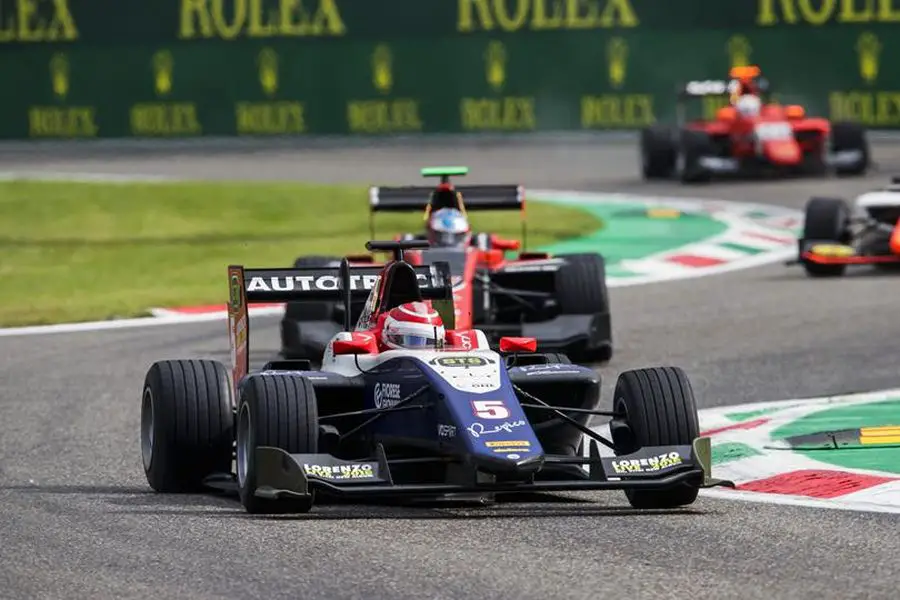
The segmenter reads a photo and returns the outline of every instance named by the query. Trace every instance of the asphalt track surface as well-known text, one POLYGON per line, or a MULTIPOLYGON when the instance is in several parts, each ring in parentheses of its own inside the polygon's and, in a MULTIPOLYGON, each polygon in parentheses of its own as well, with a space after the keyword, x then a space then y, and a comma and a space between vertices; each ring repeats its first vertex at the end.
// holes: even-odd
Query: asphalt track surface
MULTIPOLYGON (((227 361, 227 337, 222 322, 189 325, 0 339, 0 598, 520 598, 886 598, 897 598, 898 517, 701 499, 687 510, 668 514, 634 513, 620 492, 540 496, 529 502, 482 507, 323 506, 302 517, 253 518, 235 502, 224 498, 158 496, 150 493, 142 472, 139 445, 139 396, 145 370, 154 359, 205 356, 227 361)), ((662 363, 680 365, 690 374, 701 407, 829 394, 900 386, 896 344, 898 279, 865 272, 834 281, 809 281, 796 269, 774 265, 719 276, 611 290, 617 355, 602 371, 608 388, 622 369, 662 363)), ((454 141, 451 147, 386 145, 345 148, 330 143, 313 149, 168 151, 46 149, 40 152, 0 150, 0 170, 43 170, 239 178, 342 180, 390 183, 415 181, 417 166, 460 162, 473 167, 471 181, 514 180, 532 186, 734 199, 801 207, 810 195, 854 194, 881 183, 900 165, 900 146, 880 144, 873 150, 882 170, 864 179, 715 184, 693 188, 639 182, 634 144, 614 142, 475 143, 454 141)), ((256 363, 273 355, 278 346, 276 319, 253 321, 251 337, 256 363)))

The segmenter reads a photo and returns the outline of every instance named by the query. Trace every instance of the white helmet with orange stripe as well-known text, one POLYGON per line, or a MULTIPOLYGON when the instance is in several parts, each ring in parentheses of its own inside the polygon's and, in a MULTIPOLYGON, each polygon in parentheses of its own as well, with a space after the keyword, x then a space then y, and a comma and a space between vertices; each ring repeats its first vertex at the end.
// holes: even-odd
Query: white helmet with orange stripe
POLYGON ((413 302, 401 305, 389 311, 384 320, 381 335, 382 343, 389 348, 424 349, 443 346, 445 331, 441 317, 435 309, 426 302, 413 302))

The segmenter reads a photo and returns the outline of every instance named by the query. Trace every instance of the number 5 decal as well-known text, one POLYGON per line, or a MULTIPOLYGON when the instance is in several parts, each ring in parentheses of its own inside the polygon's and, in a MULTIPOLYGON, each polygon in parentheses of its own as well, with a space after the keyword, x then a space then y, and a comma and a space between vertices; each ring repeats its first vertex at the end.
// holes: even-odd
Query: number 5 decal
POLYGON ((484 419, 504 419, 509 418, 510 412, 505 406, 503 401, 499 400, 495 401, 472 401, 472 404, 475 416, 484 419))

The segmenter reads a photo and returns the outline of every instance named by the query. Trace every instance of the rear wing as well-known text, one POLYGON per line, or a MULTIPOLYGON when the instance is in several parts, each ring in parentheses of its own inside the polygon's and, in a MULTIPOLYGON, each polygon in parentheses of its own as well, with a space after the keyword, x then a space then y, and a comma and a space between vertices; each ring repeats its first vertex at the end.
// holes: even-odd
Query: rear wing
MULTIPOLYGON (((259 303, 273 303, 303 300, 342 300, 345 304, 345 314, 349 318, 351 300, 366 299, 380 277, 384 266, 350 266, 348 259, 343 259, 340 266, 335 268, 319 267, 282 269, 260 268, 246 268, 240 265, 228 266, 229 293, 228 316, 229 339, 232 359, 233 390, 236 395, 241 380, 249 371, 249 305, 259 303)), ((432 264, 412 267, 416 274, 423 299, 452 301, 452 288, 449 264, 445 262, 436 262, 432 264)))
POLYGON ((427 220, 431 212, 444 208, 456 208, 466 215, 471 211, 506 210, 518 210, 522 221, 523 239, 523 247, 527 236, 525 221, 525 191, 522 185, 469 185, 459 186, 452 190, 438 190, 434 187, 422 186, 382 187, 372 186, 369 191, 370 225, 370 237, 375 238, 374 214, 380 212, 423 212, 423 219, 427 220))
POLYGON ((723 96, 728 95, 733 91, 729 81, 723 80, 698 80, 694 81, 689 81, 679 88, 678 94, 681 99, 688 98, 714 96, 723 96))
MULTIPOLYGON (((699 80, 689 81, 680 86, 677 91, 678 102, 676 112, 678 124, 683 123, 686 119, 686 112, 685 101, 696 98, 719 97, 726 97, 737 91, 738 81, 734 78, 742 74, 741 68, 732 68, 733 77, 726 80, 699 80)), ((757 68, 753 76, 761 96, 765 97, 769 90, 769 81, 759 76, 757 68)))
MULTIPOLYGON (((467 185, 455 187, 457 208, 463 212, 485 210, 520 210, 524 209, 525 193, 522 185, 467 185)), ((434 187, 422 186, 382 187, 374 186, 369 189, 369 199, 370 213, 383 212, 406 212, 425 211, 429 206, 434 204, 434 187)), ((432 207, 443 208, 446 206, 432 207)))

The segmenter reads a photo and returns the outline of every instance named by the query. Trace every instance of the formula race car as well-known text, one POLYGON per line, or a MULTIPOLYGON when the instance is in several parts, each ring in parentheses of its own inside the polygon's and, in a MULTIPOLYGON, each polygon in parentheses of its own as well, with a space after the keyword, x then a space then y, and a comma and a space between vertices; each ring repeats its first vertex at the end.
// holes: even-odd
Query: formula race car
POLYGON ((677 367, 653 367, 621 373, 610 411, 599 410, 600 376, 592 370, 571 364, 564 355, 535 353, 535 339, 513 337, 500 340, 500 353, 491 350, 481 330, 435 329, 429 345, 404 346, 382 347, 391 338, 391 315, 408 313, 437 324, 438 312, 450 317, 450 270, 446 262, 414 266, 403 260, 403 250, 424 246, 420 241, 369 242, 368 249, 394 252, 394 259, 382 268, 354 267, 345 258, 337 269, 247 269, 229 266, 229 326, 233 371, 213 360, 167 360, 154 363, 146 374, 141 403, 141 442, 144 470, 150 486, 158 492, 174 493, 212 489, 236 492, 249 513, 306 512, 329 497, 366 500, 399 498, 434 499, 463 493, 483 503, 497 494, 609 489, 624 489, 631 506, 639 508, 672 508, 693 503, 701 487, 734 484, 711 478, 711 440, 698 436, 698 419, 691 385, 685 373, 677 367), (320 370, 311 370, 309 361, 273 360, 254 373, 249 370, 249 303, 291 301, 301 297, 341 299, 347 316, 352 298, 366 297, 366 310, 354 328, 349 323, 327 343, 320 370), (591 415, 611 415, 611 441, 586 426, 591 415), (601 456, 599 443, 612 449, 601 456))
POLYGON ((890 186, 862 194, 855 199, 852 206, 844 199, 814 197, 808 201, 805 210, 805 221, 803 235, 798 241, 798 258, 788 264, 802 264, 807 274, 813 277, 835 277, 843 275, 848 265, 873 265, 877 267, 895 269, 900 268, 900 177, 893 177, 890 186))
POLYGON ((861 175, 870 167, 870 154, 864 127, 855 123, 831 123, 825 118, 807 116, 803 107, 766 101, 769 83, 760 76, 759 67, 732 68, 729 81, 711 80, 689 82, 680 90, 676 126, 653 126, 643 130, 641 136, 642 175, 646 179, 665 179, 675 176, 686 182, 708 181, 715 176, 746 176, 802 174, 823 174, 830 170, 839 175, 861 175), (735 85, 746 81, 759 95, 755 101, 760 110, 743 114, 729 103, 718 109, 714 120, 687 120, 685 100, 695 98, 726 97, 733 93, 735 85))
MULTIPOLYGON (((435 231, 440 237, 433 237, 429 247, 407 253, 408 260, 415 265, 445 260, 449 263, 454 284, 455 326, 460 328, 479 327, 496 349, 501 336, 524 336, 537 338, 540 351, 565 351, 575 362, 585 364, 607 361, 613 356, 610 309, 603 256, 597 253, 562 254, 554 256, 541 252, 520 251, 514 259, 506 259, 506 252, 520 249, 519 242, 487 233, 470 233, 466 219, 467 211, 492 210, 515 210, 520 212, 524 241, 527 235, 524 213, 524 189, 517 185, 479 185, 454 187, 450 180, 451 175, 466 175, 466 167, 423 168, 422 175, 440 177, 437 187, 372 187, 369 192, 370 222, 374 238, 374 213, 423 211, 427 230, 433 229, 430 218, 439 219, 444 212, 464 223, 459 233, 435 231)), ((286 358, 316 360, 344 321, 343 303, 311 299, 288 303, 281 325, 282 355, 286 358)), ((337 257, 307 256, 295 260, 296 268, 336 268, 341 259, 337 257)), ((371 255, 347 256, 354 265, 377 264, 371 255)), ((397 239, 428 239, 428 232, 403 234, 397 239)), ((351 306, 351 320, 358 318, 363 304, 355 301, 351 306)))

